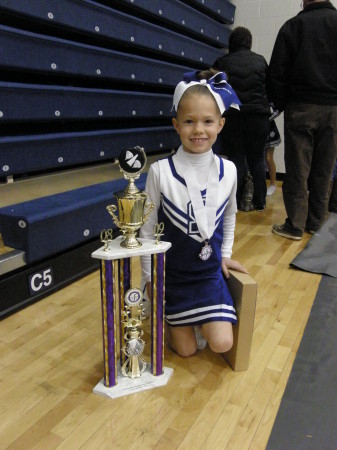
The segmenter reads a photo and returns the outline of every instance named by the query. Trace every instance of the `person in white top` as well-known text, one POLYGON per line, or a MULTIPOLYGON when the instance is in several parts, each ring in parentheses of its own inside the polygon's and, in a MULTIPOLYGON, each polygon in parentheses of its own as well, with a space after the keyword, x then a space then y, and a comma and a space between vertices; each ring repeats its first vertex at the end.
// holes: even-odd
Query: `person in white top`
MULTIPOLYGON (((232 324, 237 322, 235 309, 226 281, 229 276, 228 270, 232 269, 247 273, 245 267, 231 258, 237 209, 236 200, 236 169, 234 164, 214 154, 212 147, 226 120, 221 115, 231 106, 238 108, 240 103, 235 93, 227 82, 225 74, 211 71, 185 73, 185 80, 178 84, 175 91, 173 103, 177 113, 172 123, 181 139, 181 146, 176 153, 151 165, 148 175, 145 189, 155 206, 148 220, 141 229, 140 236, 144 238, 152 238, 154 224, 164 222, 164 239, 172 243, 172 248, 166 253, 165 309, 168 343, 179 355, 187 357, 192 355, 207 342, 214 352, 223 353, 229 350, 233 343, 232 324)), ((143 276, 150 291, 150 257, 142 257, 143 276)))

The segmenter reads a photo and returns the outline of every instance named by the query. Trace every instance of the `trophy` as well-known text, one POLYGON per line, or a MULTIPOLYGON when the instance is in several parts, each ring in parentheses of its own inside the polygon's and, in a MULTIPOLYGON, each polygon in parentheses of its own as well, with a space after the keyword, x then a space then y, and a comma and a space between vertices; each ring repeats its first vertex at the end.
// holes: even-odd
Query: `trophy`
POLYGON ((122 231, 124 237, 120 245, 125 248, 131 249, 139 247, 143 244, 136 239, 136 233, 148 219, 150 213, 154 207, 153 203, 149 199, 148 194, 138 189, 135 184, 135 180, 139 177, 146 164, 146 155, 143 148, 138 146, 122 151, 118 159, 120 169, 124 176, 129 182, 125 190, 114 193, 114 196, 117 200, 117 205, 108 205, 107 209, 117 227, 122 231), (118 210, 119 217, 114 213, 118 210))
POLYGON ((94 392, 112 398, 141 390, 166 384, 173 370, 166 367, 164 372, 164 340, 165 270, 166 252, 171 246, 170 242, 161 241, 164 231, 164 223, 157 223, 153 230, 155 239, 136 239, 136 233, 147 220, 154 206, 147 193, 140 191, 135 184, 146 164, 146 155, 144 149, 139 146, 122 151, 118 159, 119 167, 129 185, 122 191, 114 193, 115 204, 106 207, 114 222, 123 235, 115 238, 112 228, 101 231, 100 238, 104 246, 92 253, 92 257, 100 259, 103 354, 104 378, 94 387, 94 392), (147 362, 144 358, 145 343, 143 325, 144 316, 142 290, 133 286, 132 258, 148 254, 151 258, 151 361, 147 362), (118 368, 123 376, 120 389, 110 390, 118 384, 118 368), (144 381, 138 380, 142 375, 144 381), (130 386, 127 390, 124 386, 130 386))

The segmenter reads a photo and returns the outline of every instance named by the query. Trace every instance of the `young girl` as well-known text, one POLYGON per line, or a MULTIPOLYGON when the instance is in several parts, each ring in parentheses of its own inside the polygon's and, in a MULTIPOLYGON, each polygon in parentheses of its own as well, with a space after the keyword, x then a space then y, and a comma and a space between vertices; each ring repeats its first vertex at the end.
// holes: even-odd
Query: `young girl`
MULTIPOLYGON (((167 324, 169 345, 180 355, 186 357, 193 355, 198 349, 195 332, 195 326, 199 326, 199 330, 214 352, 222 353, 229 350, 233 345, 232 324, 237 322, 235 309, 224 277, 229 278, 228 268, 247 273, 246 269, 238 262, 231 259, 235 225, 236 205, 236 169, 234 164, 215 155, 211 149, 224 124, 223 112, 231 105, 238 108, 239 100, 231 87, 227 84, 225 74, 210 71, 211 77, 208 81, 209 71, 198 74, 194 72, 185 74, 184 80, 178 84, 175 90, 173 104, 177 114, 172 120, 174 126, 181 139, 181 145, 175 154, 153 164, 150 168, 147 179, 146 190, 155 206, 149 220, 141 229, 141 238, 153 238, 153 228, 156 223, 164 222, 165 240, 171 242, 173 247, 166 254, 165 319, 167 324)), ((148 282, 150 277, 150 267, 149 258, 145 257, 142 262, 144 280, 148 282)))

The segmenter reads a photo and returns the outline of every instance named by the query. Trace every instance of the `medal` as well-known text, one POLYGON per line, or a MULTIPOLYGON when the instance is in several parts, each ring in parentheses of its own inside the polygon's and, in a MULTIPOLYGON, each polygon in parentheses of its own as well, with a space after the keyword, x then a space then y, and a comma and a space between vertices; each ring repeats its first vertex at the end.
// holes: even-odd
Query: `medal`
POLYGON ((211 154, 210 161, 209 172, 207 178, 206 199, 204 200, 194 173, 193 168, 188 166, 183 168, 182 171, 186 185, 192 204, 194 217, 200 234, 201 240, 205 243, 199 254, 201 260, 206 261, 209 259, 213 251, 212 247, 208 244, 213 234, 216 226, 217 204, 219 180, 219 173, 215 155, 211 154))
POLYGON ((204 261, 208 260, 210 258, 213 251, 211 246, 209 245, 208 241, 205 241, 205 245, 203 246, 199 255, 200 258, 204 261))
POLYGON ((219 184, 219 176, 218 159, 211 149, 209 153, 209 168, 206 180, 204 180, 201 185, 194 164, 183 164, 183 160, 179 158, 180 153, 185 153, 181 145, 177 152, 178 159, 174 162, 177 166, 177 171, 184 180, 186 185, 191 202, 192 208, 192 212, 191 216, 195 220, 200 236, 194 238, 205 245, 200 250, 199 256, 202 261, 207 261, 211 256, 213 250, 209 243, 212 236, 217 225, 216 221, 218 205, 217 204, 219 184), (203 188, 206 181, 206 189, 203 188))

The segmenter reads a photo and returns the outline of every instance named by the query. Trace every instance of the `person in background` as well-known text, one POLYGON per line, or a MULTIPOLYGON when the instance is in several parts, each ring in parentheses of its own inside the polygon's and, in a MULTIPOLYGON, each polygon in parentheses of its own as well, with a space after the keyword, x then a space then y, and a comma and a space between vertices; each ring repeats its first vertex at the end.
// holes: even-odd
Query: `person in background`
POLYGON ((237 27, 231 33, 229 39, 229 53, 217 59, 212 66, 216 69, 226 72, 228 76, 228 81, 236 92, 241 102, 240 111, 232 110, 226 112, 226 123, 221 134, 223 151, 236 166, 238 175, 237 201, 239 205, 244 194, 245 180, 248 164, 248 169, 253 178, 254 191, 253 196, 253 203, 256 210, 264 211, 266 203, 266 182, 264 146, 268 136, 269 128, 270 105, 266 92, 267 63, 264 57, 252 51, 252 34, 246 27, 237 27))
POLYGON ((331 186, 329 199, 328 210, 330 212, 337 213, 337 158, 335 164, 334 168, 333 175, 331 182, 331 186))
POLYGON ((267 189, 267 196, 273 195, 277 188, 276 170, 276 166, 274 160, 274 153, 275 147, 279 145, 281 141, 280 135, 274 120, 270 120, 270 128, 267 140, 265 144, 265 159, 267 168, 269 174, 270 184, 267 189))
MULTIPOLYGON (((205 71, 186 73, 183 81, 176 86, 173 100, 176 116, 172 119, 173 125, 181 139, 181 145, 175 154, 156 162, 150 166, 145 189, 154 204, 154 208, 148 220, 139 231, 142 238, 152 238, 154 224, 163 222, 166 241, 172 242, 172 246, 166 255, 165 296, 165 316, 168 343, 180 356, 189 357, 208 343, 211 349, 217 353, 223 353, 229 350, 233 343, 232 324, 237 320, 232 298, 225 280, 229 275, 229 269, 247 272, 241 264, 231 258, 234 235, 236 210, 236 169, 233 163, 214 154, 212 147, 224 124, 223 112, 231 106, 238 107, 239 101, 235 93, 227 83, 225 74, 205 71)), ((142 260, 143 279, 147 284, 147 291, 150 291, 151 259, 146 255, 142 260)))
POLYGON ((272 230, 276 235, 295 240, 301 240, 304 230, 313 233, 320 228, 325 218, 330 181, 337 154, 337 11, 330 1, 316 0, 303 0, 303 10, 298 15, 289 20, 281 27, 275 42, 268 71, 267 84, 268 97, 278 111, 284 111, 284 146, 285 176, 282 188, 287 217, 284 223, 274 225, 272 230))

